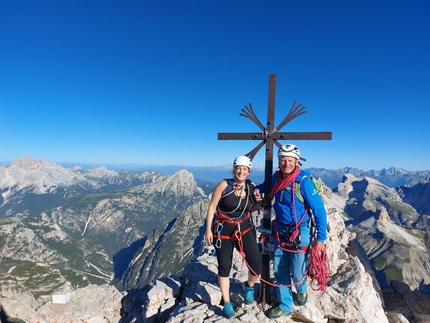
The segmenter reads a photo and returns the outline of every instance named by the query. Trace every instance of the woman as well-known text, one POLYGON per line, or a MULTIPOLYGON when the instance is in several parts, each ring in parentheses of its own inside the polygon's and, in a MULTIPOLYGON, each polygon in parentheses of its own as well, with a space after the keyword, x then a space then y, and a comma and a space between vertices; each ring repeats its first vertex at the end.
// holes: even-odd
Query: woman
POLYGON ((253 194, 254 186, 248 178, 252 168, 251 160, 246 156, 238 156, 233 163, 233 179, 225 179, 218 183, 213 193, 207 214, 205 240, 207 244, 211 244, 215 242, 215 247, 218 264, 218 281, 224 304, 224 313, 228 319, 233 319, 235 316, 235 311, 230 300, 230 281, 229 277, 232 264, 233 250, 235 246, 243 255, 249 269, 248 280, 244 285, 245 293, 245 301, 248 305, 254 303, 254 285, 258 279, 262 268, 260 251, 256 239, 256 234, 252 227, 250 219, 251 207, 255 200, 253 194), (215 224, 213 225, 214 215, 215 217, 215 224))

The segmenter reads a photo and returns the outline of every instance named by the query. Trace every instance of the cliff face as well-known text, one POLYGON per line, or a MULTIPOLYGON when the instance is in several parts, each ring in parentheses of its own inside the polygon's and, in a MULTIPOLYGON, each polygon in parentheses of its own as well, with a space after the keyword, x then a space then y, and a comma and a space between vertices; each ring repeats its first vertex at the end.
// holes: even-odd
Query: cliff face
POLYGON ((427 251, 429 255, 429 262, 430 260, 430 216, 429 216, 426 221, 426 231, 424 236, 424 240, 427 250, 427 251))
POLYGON ((420 181, 415 185, 411 187, 406 185, 403 185, 398 188, 399 194, 402 194, 404 202, 408 203, 412 206, 421 214, 430 214, 430 207, 429 203, 430 193, 430 178, 427 178, 420 181))

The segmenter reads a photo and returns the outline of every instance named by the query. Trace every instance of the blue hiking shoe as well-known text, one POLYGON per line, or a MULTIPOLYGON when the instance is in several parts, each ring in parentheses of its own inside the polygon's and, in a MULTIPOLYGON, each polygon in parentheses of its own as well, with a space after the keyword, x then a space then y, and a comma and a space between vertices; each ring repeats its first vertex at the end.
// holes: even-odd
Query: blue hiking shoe
POLYGON ((224 308, 223 311, 226 318, 231 320, 231 319, 235 318, 236 314, 233 306, 231 302, 227 302, 224 304, 224 308))
POLYGON ((243 288, 245 291, 245 303, 248 305, 254 304, 253 303, 255 299, 254 296, 254 287, 249 287, 247 283, 248 282, 244 282, 243 284, 243 288))

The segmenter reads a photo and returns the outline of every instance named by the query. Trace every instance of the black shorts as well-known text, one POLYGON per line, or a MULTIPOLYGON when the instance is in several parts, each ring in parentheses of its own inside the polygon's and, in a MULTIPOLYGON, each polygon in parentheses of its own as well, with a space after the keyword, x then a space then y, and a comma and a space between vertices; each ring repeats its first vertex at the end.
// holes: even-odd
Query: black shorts
MULTIPOLYGON (((242 244, 246 262, 251 274, 258 277, 261 273, 262 267, 262 259, 259 247, 256 240, 256 235, 254 230, 250 230, 242 236, 242 244)), ((240 251, 240 247, 237 241, 233 241, 230 239, 222 239, 220 248, 215 247, 218 264, 218 275, 221 277, 229 277, 232 264, 233 250, 235 246, 240 251)), ((235 224, 224 223, 221 233, 222 236, 230 236, 236 228, 235 224)), ((240 223, 242 233, 250 226, 248 221, 240 223)), ((215 239, 214 243, 217 245, 215 239)))

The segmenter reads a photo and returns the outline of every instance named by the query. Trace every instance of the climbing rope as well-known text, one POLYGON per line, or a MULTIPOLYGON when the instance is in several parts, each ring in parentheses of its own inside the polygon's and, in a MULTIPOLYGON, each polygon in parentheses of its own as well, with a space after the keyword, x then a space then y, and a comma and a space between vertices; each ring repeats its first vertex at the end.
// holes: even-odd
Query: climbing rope
MULTIPOLYGON (((306 271, 302 278, 292 284, 283 285, 275 284, 271 282, 264 280, 261 275, 257 275, 250 265, 246 262, 244 250, 238 250, 243 259, 242 262, 242 268, 245 262, 247 266, 254 276, 258 276, 260 280, 269 285, 274 287, 285 288, 291 287, 296 285, 300 283, 308 276, 311 281, 310 285, 313 290, 316 291, 320 290, 325 293, 327 286, 327 281, 330 275, 330 271, 329 260, 327 254, 325 246, 323 251, 319 252, 317 247, 311 248, 310 257, 309 263, 306 271)), ((301 250, 289 250, 290 252, 299 253, 308 253, 301 250)))
POLYGON ((310 261, 307 270, 308 277, 311 279, 311 288, 316 291, 320 290, 325 293, 327 286, 327 281, 330 275, 330 268, 329 261, 325 247, 320 253, 317 248, 312 248, 310 257, 310 261))

